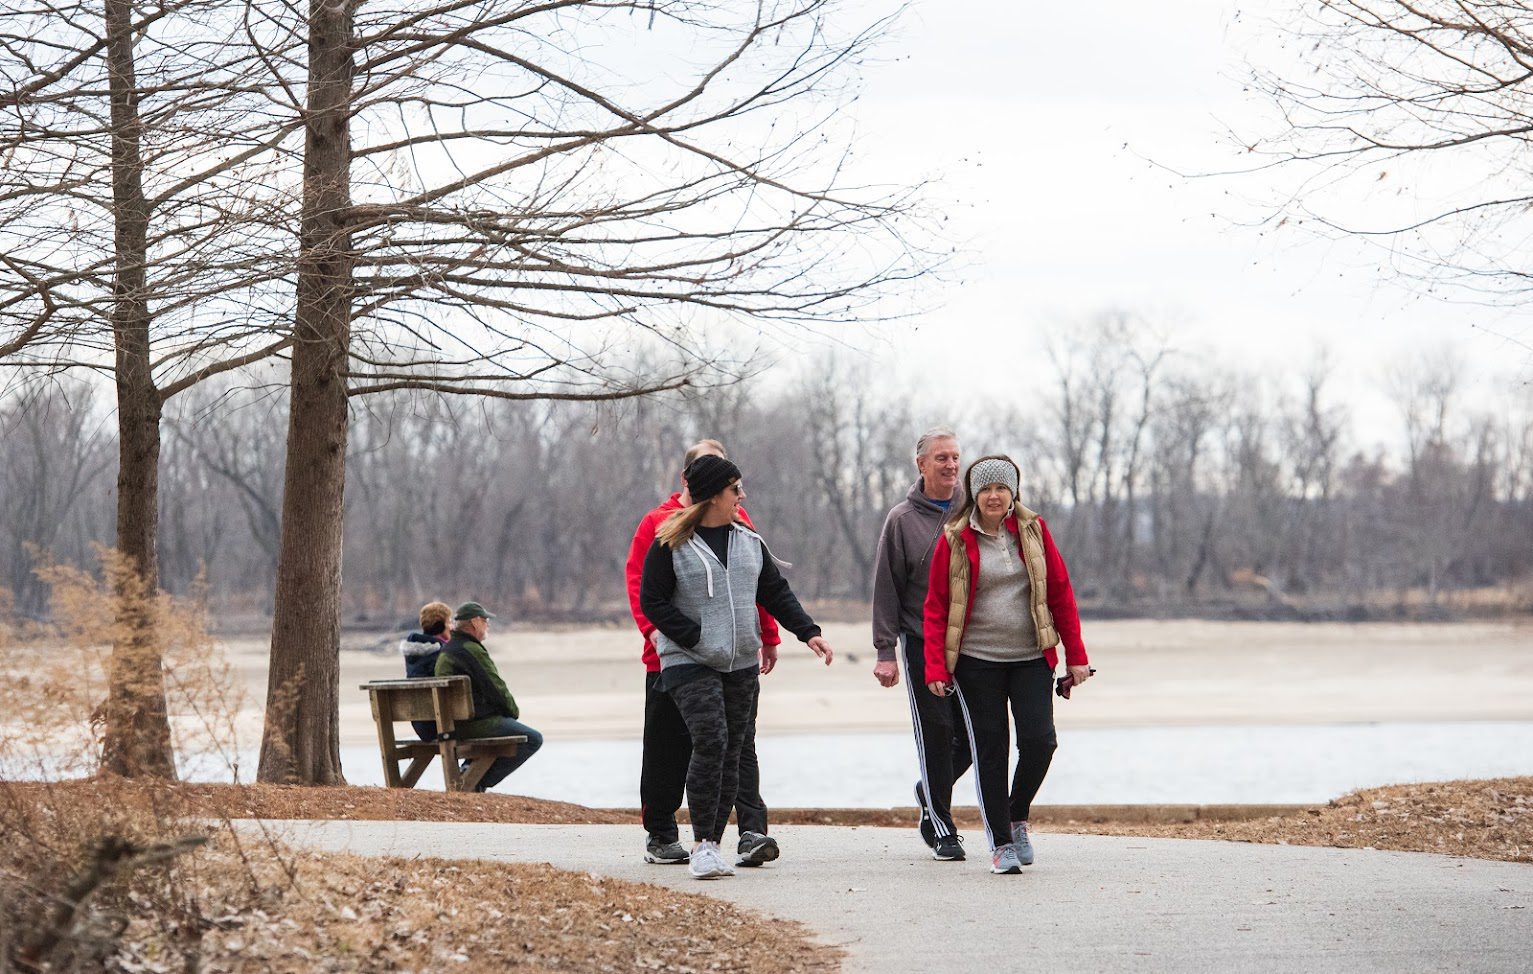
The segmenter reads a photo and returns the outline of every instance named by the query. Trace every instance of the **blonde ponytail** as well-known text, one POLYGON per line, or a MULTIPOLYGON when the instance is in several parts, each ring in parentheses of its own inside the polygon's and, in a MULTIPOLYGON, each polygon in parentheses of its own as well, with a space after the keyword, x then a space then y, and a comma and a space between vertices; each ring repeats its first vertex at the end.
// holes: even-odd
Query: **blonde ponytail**
MULTIPOLYGON (((674 550, 685 544, 692 538, 704 517, 709 501, 702 501, 674 512, 657 528, 656 539, 664 546, 674 550)), ((746 522, 737 510, 732 522, 746 528, 746 522)))
POLYGON ((698 526, 705 515, 708 502, 704 501, 690 505, 673 513, 661 524, 656 533, 656 539, 664 546, 675 550, 692 538, 698 526))

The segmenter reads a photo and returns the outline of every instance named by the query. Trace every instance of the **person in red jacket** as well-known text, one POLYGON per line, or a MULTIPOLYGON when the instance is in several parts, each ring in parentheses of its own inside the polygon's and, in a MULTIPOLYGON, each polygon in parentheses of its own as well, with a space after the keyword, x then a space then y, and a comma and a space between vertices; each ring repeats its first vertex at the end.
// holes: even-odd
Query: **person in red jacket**
MULTIPOLYGON (((643 517, 635 530, 626 564, 626 580, 631 613, 643 637, 642 659, 646 669, 645 711, 640 786, 641 812, 647 837, 645 861, 668 864, 689 862, 689 851, 680 843, 675 814, 683 802, 692 741, 672 696, 657 687, 661 667, 654 643, 655 627, 641 610, 640 595, 643 564, 659 527, 672 513, 692 504, 683 477, 680 490, 643 517)), ((759 766, 755 745, 755 709, 740 757, 738 792, 735 804, 739 837, 736 866, 757 866, 777 859, 781 851, 776 841, 768 833, 767 809, 760 794, 759 766)), ((776 620, 758 606, 761 628, 760 675, 767 675, 776 664, 781 637, 776 620)), ((693 445, 684 455, 683 470, 701 455, 728 457, 721 442, 706 438, 693 445)), ((739 511, 746 526, 753 526, 743 508, 739 511)))
POLYGON ((929 691, 937 695, 957 694, 975 762, 976 791, 992 853, 992 873, 1016 874, 1035 860, 1028 827, 1029 809, 1048 771, 1057 742, 1051 706, 1058 646, 1063 643, 1069 680, 1078 686, 1091 675, 1068 571, 1042 518, 1017 502, 1020 472, 1010 457, 995 455, 978 459, 965 474, 964 503, 950 514, 932 557, 924 616, 925 675, 929 691), (1015 723, 1017 765, 1007 790, 1010 732, 1008 712, 1015 723))

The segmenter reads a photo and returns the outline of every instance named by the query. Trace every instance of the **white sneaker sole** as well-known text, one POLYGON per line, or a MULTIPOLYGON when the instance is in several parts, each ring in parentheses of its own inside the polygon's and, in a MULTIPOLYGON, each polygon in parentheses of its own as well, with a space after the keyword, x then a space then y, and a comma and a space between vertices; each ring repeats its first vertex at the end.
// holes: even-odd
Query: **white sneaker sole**
POLYGON ((647 851, 644 855, 644 862, 652 864, 673 865, 690 863, 688 857, 674 858, 663 858, 647 851))

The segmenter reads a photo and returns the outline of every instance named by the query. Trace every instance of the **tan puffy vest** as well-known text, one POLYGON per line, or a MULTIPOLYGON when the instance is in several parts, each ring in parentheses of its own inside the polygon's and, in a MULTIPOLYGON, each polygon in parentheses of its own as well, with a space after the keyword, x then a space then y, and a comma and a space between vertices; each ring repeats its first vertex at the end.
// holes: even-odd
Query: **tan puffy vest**
MULTIPOLYGON (((1060 640, 1047 600, 1047 575, 1042 530, 1036 513, 1017 503, 1013 510, 1018 522, 1019 547, 1028 571, 1030 584, 1031 612, 1037 633, 1039 649, 1044 650, 1057 646, 1060 640)), ((957 666, 972 593, 969 556, 961 532, 969 525, 965 523, 946 529, 950 552, 948 571, 949 581, 949 612, 944 646, 947 669, 951 674, 957 666)), ((1007 531, 1003 521, 1001 531, 1007 531)))

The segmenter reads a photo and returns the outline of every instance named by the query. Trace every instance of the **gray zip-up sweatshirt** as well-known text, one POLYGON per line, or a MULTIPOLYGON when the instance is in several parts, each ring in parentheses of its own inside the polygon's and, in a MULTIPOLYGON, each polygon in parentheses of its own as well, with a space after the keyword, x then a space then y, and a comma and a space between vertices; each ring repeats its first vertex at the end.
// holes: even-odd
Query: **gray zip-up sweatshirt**
MULTIPOLYGON (((923 631, 923 607, 928 587, 928 575, 932 553, 948 511, 924 495, 924 480, 918 480, 904 500, 890 510, 880 534, 873 578, 873 643, 880 661, 895 660, 901 632, 920 638, 923 631)), ((955 492, 953 503, 962 503, 961 490, 955 492)))

